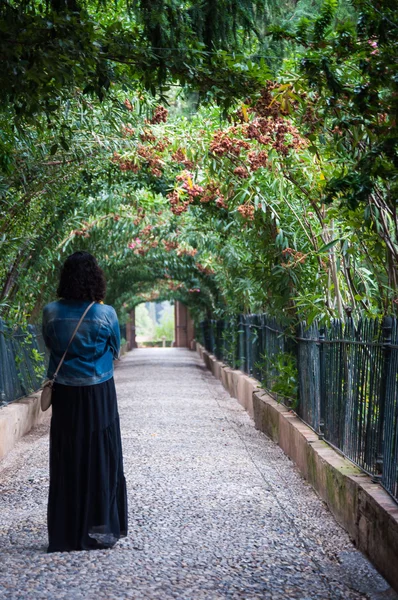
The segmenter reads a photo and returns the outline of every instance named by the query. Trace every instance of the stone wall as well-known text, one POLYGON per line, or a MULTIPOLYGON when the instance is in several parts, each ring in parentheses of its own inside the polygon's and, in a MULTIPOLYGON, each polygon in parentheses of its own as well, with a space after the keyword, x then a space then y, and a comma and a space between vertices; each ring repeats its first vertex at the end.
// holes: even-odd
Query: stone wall
MULTIPOLYGON (((0 460, 4 458, 12 449, 18 441, 34 427, 38 425, 49 421, 51 414, 51 408, 47 411, 43 413, 40 407, 40 400, 41 390, 28 396, 15 401, 5 406, 0 408, 0 460)), ((129 350, 129 345, 127 341, 121 348, 121 357, 129 350)), ((117 360, 115 365, 117 369, 117 360)))
POLYGON ((319 495, 326 503, 338 522, 347 530, 356 545, 372 562, 394 589, 398 592, 398 506, 385 490, 371 479, 352 463, 319 438, 315 432, 298 418, 295 413, 277 402, 262 390, 258 381, 236 370, 229 368, 207 352, 200 344, 196 343, 196 349, 214 376, 218 378, 229 393, 236 398, 252 417, 257 428, 274 440, 297 465, 303 475, 311 484, 319 495))

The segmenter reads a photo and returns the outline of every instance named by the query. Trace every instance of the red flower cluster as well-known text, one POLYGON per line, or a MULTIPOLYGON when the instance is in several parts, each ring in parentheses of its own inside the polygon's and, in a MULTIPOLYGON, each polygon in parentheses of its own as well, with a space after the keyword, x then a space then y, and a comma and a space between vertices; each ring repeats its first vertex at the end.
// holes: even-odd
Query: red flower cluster
POLYGON ((171 210, 175 215, 179 215, 182 213, 187 211, 190 201, 181 199, 177 190, 174 190, 167 195, 170 204, 171 210))
POLYGON ((242 215, 242 217, 248 220, 253 220, 254 218, 255 207, 251 204, 246 203, 237 207, 238 212, 242 215))
POLYGON ((189 197, 183 196, 182 199, 176 189, 167 196, 171 205, 171 209, 174 214, 178 215, 187 210, 189 205, 194 202, 195 198, 200 198, 200 203, 207 203, 214 200, 218 208, 228 209, 224 196, 220 192, 219 186, 215 182, 211 182, 204 188, 201 186, 194 184, 192 180, 192 174, 188 171, 184 171, 176 177, 176 181, 182 181, 183 183, 181 187, 183 191, 189 197))
POLYGON ((172 160, 176 162, 177 163, 182 164, 187 170, 193 169, 194 165, 193 161, 188 160, 185 154, 181 148, 178 148, 177 151, 172 154, 172 160))
POLYGON ((182 186, 182 187, 186 192, 192 199, 194 198, 202 195, 204 190, 201 186, 188 182, 184 182, 182 186))
POLYGON ((189 195, 192 202, 194 198, 202 195, 204 190, 202 187, 193 183, 193 174, 185 170, 175 178, 178 181, 183 181, 182 187, 185 192, 189 195))
POLYGON ((129 100, 127 99, 125 99, 124 104, 128 111, 129 109, 130 113, 133 109, 133 106, 129 100))
POLYGON ((170 141, 167 137, 165 137, 157 142, 157 143, 154 147, 155 150, 159 152, 164 152, 171 142, 170 141))
POLYGON ((271 144, 273 148, 282 154, 287 156, 289 149, 298 149, 308 145, 308 141, 302 137, 295 126, 290 121, 285 118, 279 116, 272 119, 260 117, 254 120, 247 128, 247 135, 250 139, 254 139, 264 145, 271 144), (290 135, 287 140, 286 135, 290 135))
POLYGON ((190 293, 200 293, 200 288, 192 288, 187 291, 190 293))
POLYGON ((148 129, 144 129, 143 133, 140 134, 140 138, 142 142, 153 142, 156 140, 156 136, 148 129))
POLYGON ((249 173, 247 170, 247 169, 242 166, 239 166, 234 169, 233 173, 239 177, 244 179, 249 177, 249 173))
POLYGON ((149 251, 151 248, 155 248, 158 247, 159 242, 158 241, 154 239, 151 241, 147 240, 143 246, 139 238, 136 238, 136 240, 130 243, 128 247, 132 249, 133 249, 133 253, 137 255, 146 255, 149 251))
POLYGON ((219 156, 227 154, 232 154, 238 157, 242 149, 247 149, 251 146, 248 142, 234 137, 230 137, 229 133, 235 133, 237 129, 233 127, 225 132, 221 130, 217 131, 213 136, 212 141, 210 145, 210 152, 219 156))
POLYGON ((275 136, 275 140, 272 146, 279 152, 285 155, 288 154, 289 149, 299 149, 307 146, 309 141, 302 137, 296 127, 287 119, 280 118, 276 121, 275 136), (290 141, 286 140, 287 133, 290 137, 290 141))
POLYGON ((147 247, 142 247, 138 248, 133 251, 134 253, 134 254, 143 256, 146 255, 149 250, 149 248, 147 247))
POLYGON ((85 238, 89 238, 90 236, 91 235, 87 232, 87 228, 85 227, 84 227, 80 230, 74 230, 73 233, 76 236, 81 236, 85 238))
POLYGON ((134 161, 129 159, 123 159, 120 154, 119 154, 115 152, 111 160, 113 163, 118 164, 120 169, 123 171, 131 171, 135 173, 136 173, 140 170, 140 166, 134 163, 134 161))
POLYGON ((209 182, 204 189, 204 193, 201 198, 200 202, 203 203, 207 203, 213 200, 214 200, 221 195, 221 193, 218 184, 215 182, 209 182))
POLYGON ((276 118, 281 112, 281 104, 275 100, 271 92, 275 89, 279 87, 279 84, 270 80, 266 82, 266 87, 261 91, 261 95, 254 105, 254 111, 259 115, 263 117, 271 117, 276 118))
POLYGON ((137 150, 137 154, 141 157, 149 161, 153 158, 153 151, 154 150, 149 147, 142 145, 138 145, 137 150))
POLYGON ((185 159, 186 157, 184 153, 181 148, 178 148, 172 155, 172 160, 173 160, 178 163, 182 163, 185 159))
POLYGON ((154 149, 143 145, 139 145, 137 149, 137 154, 146 161, 151 172, 154 176, 159 177, 163 174, 161 167, 161 159, 155 154, 154 149))
POLYGON ((251 170, 255 171, 261 167, 267 167, 268 155, 265 151, 256 152, 254 151, 248 153, 247 157, 250 164, 251 170))
POLYGON ((246 130, 246 134, 249 139, 255 139, 261 144, 265 145, 269 144, 272 140, 270 133, 271 133, 271 122, 267 119, 260 118, 255 120, 249 124, 246 130))
POLYGON ((135 130, 132 128, 130 124, 126 125, 123 125, 122 129, 122 133, 124 137, 131 136, 135 134, 135 130))
POLYGON ((167 251, 169 252, 178 248, 178 242, 174 241, 171 241, 163 240, 163 243, 166 250, 167 251))
POLYGON ((158 105, 160 106, 157 106, 152 117, 148 122, 152 124, 156 124, 167 121, 168 114, 168 110, 163 107, 164 106, 158 105))
POLYGON ((189 256, 193 257, 197 254, 198 250, 196 249, 187 249, 179 248, 177 251, 177 256, 189 256))
POLYGON ((180 173, 180 174, 176 176, 176 181, 180 181, 184 182, 188 180, 193 178, 193 174, 189 171, 185 170, 180 173))
POLYGON ((289 257, 293 260, 286 263, 281 263, 283 267, 288 267, 297 265, 299 263, 304 263, 306 259, 307 255, 301 252, 295 250, 289 247, 282 251, 282 253, 285 257, 289 257))
POLYGON ((145 237, 149 235, 151 232, 153 228, 153 226, 149 224, 142 229, 139 234, 141 237, 145 237))
POLYGON ((228 210, 228 206, 225 201, 225 197, 222 195, 220 195, 216 200, 215 202, 218 208, 222 208, 228 210))
POLYGON ((214 270, 209 267, 205 267, 199 263, 196 263, 195 265, 198 270, 202 273, 206 275, 210 275, 214 274, 214 270))

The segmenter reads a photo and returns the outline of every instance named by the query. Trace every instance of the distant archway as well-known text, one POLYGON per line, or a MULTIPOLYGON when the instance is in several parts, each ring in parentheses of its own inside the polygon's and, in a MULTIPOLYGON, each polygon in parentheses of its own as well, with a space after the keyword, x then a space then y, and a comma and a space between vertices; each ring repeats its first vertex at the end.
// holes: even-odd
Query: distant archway
MULTIPOLYGON (((175 311, 175 320, 174 347, 182 347, 191 349, 194 338, 194 323, 187 306, 179 301, 175 301, 174 309, 175 311)), ((135 308, 130 313, 129 318, 126 324, 126 338, 129 350, 137 348, 136 335, 135 308)))

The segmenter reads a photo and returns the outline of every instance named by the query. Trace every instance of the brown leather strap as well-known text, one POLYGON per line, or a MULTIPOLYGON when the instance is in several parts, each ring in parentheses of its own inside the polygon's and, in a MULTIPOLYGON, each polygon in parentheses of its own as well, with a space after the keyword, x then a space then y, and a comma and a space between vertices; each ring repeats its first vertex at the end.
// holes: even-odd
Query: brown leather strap
POLYGON ((95 303, 95 301, 94 301, 87 307, 79 321, 74 331, 66 349, 63 355, 53 376, 53 380, 55 380, 61 367, 63 363, 70 346, 78 330, 86 315, 90 309, 95 303))

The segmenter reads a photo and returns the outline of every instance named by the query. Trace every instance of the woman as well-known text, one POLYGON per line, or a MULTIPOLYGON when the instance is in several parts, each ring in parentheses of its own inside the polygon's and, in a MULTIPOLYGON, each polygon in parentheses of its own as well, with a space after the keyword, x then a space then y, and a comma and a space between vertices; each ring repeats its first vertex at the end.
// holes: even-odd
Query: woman
POLYGON ((50 436, 50 481, 48 511, 49 552, 111 548, 119 538, 127 535, 127 503, 117 402, 113 374, 113 359, 120 355, 120 333, 116 312, 112 307, 103 304, 106 288, 105 278, 95 258, 87 252, 77 252, 67 258, 63 266, 57 294, 61 299, 44 307, 43 314, 43 334, 46 345, 51 351, 47 378, 51 379, 79 321, 87 307, 94 301, 73 339, 55 382, 52 395, 52 414, 50 436))

